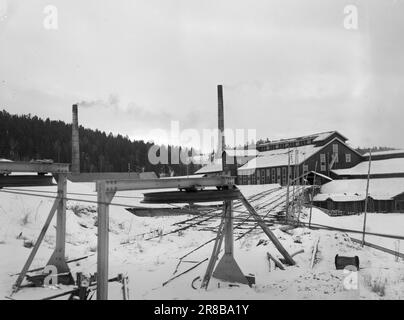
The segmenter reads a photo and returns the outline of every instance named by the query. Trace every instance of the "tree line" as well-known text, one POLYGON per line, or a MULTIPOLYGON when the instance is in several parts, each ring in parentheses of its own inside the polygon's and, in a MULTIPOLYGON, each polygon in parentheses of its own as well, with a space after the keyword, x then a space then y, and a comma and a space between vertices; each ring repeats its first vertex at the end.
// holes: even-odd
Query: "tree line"
MULTIPOLYGON (((126 172, 131 171, 136 172, 153 171, 160 175, 186 175, 194 172, 201 167, 192 163, 187 165, 183 163, 173 164, 151 164, 148 158, 148 149, 156 144, 152 142, 146 142, 142 140, 132 140, 127 136, 108 134, 103 131, 89 129, 79 126, 80 140, 80 164, 82 172, 126 172)), ((31 114, 23 115, 13 115, 4 110, 0 114, 0 157, 16 161, 29 161, 35 159, 51 159, 55 162, 71 163, 71 125, 59 120, 42 119, 31 114)), ((177 146, 160 146, 162 151, 171 152, 191 154, 191 150, 177 146)))

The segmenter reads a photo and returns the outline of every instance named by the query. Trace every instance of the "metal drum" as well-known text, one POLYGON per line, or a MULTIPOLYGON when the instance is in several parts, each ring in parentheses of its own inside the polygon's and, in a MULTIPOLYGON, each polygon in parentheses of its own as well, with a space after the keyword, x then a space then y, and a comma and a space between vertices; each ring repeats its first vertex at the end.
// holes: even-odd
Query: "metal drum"
POLYGON ((335 257, 335 265, 337 270, 345 269, 348 266, 355 266, 359 271, 359 257, 357 256, 352 257, 340 256, 337 254, 335 257))

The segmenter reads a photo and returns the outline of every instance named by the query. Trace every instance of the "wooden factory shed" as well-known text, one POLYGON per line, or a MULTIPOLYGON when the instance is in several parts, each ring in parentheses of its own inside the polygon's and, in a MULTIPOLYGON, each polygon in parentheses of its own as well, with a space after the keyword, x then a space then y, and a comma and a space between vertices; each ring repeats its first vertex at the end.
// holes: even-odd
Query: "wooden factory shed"
MULTIPOLYGON (((338 211, 344 214, 355 213, 359 213, 364 211, 367 179, 345 179, 343 180, 334 180, 323 185, 320 190, 320 193, 315 196, 313 200, 313 205, 332 211, 338 211)), ((397 212, 404 212, 404 178, 381 178, 377 179, 370 179, 369 184, 369 195, 368 212, 382 212, 386 213, 397 212)))

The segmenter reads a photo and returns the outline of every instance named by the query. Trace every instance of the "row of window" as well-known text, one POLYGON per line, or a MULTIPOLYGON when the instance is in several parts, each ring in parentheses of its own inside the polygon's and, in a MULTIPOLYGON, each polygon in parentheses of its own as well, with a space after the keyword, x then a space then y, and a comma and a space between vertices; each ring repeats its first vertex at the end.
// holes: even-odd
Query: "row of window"
POLYGON ((259 147, 260 151, 266 151, 278 149, 291 148, 297 147, 305 145, 312 144, 313 142, 312 138, 307 140, 304 140, 291 142, 285 143, 280 143, 271 145, 267 145, 262 147, 259 147))
MULTIPOLYGON (((338 151, 338 144, 333 144, 332 147, 332 155, 330 161, 330 166, 332 166, 334 164, 339 162, 338 151)), ((327 162, 326 155, 325 153, 321 153, 320 156, 320 171, 326 171, 327 169, 327 162)), ((345 156, 345 162, 347 163, 351 163, 351 153, 346 153, 345 156)))
MULTIPOLYGON (((248 175, 238 175, 239 183, 244 185, 249 184, 265 184, 278 183, 282 185, 286 185, 288 181, 287 180, 287 167, 281 167, 283 168, 278 167, 278 168, 257 169, 254 174, 248 175)), ((294 174, 294 167, 290 167, 290 181, 299 176, 299 169, 296 170, 296 174, 294 174)), ((303 174, 307 173, 309 170, 307 163, 303 167, 303 174)))

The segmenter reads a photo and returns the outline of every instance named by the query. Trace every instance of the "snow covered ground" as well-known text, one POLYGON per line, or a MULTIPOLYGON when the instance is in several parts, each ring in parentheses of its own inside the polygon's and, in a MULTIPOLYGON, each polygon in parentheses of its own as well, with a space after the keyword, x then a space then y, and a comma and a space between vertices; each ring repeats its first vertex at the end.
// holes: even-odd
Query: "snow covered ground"
MULTIPOLYGON (((243 285, 231 287, 212 278, 208 290, 193 289, 190 282, 198 276, 203 277, 207 262, 162 287, 162 284, 173 276, 179 258, 216 235, 210 231, 200 231, 194 228, 149 240, 145 240, 152 235, 173 230, 172 224, 192 216, 154 217, 137 217, 126 211, 124 207, 110 206, 110 278, 122 273, 129 275, 130 299, 344 299, 404 299, 404 263, 401 259, 397 263, 394 256, 352 243, 347 235, 339 232, 298 228, 286 233, 275 227, 271 227, 290 254, 303 248, 304 252, 295 256, 296 266, 287 266, 286 270, 274 269, 273 262, 269 270, 267 252, 278 258, 282 257, 271 243, 257 246, 258 242, 268 238, 262 233, 252 233, 235 243, 235 257, 244 273, 256 275, 256 283, 252 288, 243 285), (359 273, 347 273, 335 269, 334 258, 336 254, 348 256, 359 255, 361 265, 359 273), (319 249, 313 269, 310 268, 313 244, 319 236, 319 249), (348 284, 348 279, 358 278, 358 287, 348 284), (150 233, 143 238, 142 233, 150 233)), ((23 246, 24 242, 35 241, 52 205, 52 199, 11 194, 0 192, 0 300, 9 295, 16 278, 9 275, 20 271, 30 251, 23 246)), ((93 254, 90 258, 69 265, 73 274, 77 272, 92 273, 96 271, 96 205, 68 200, 66 256, 70 259, 93 254)), ((384 214, 368 214, 368 231, 403 235, 404 225, 404 215, 384 214)), ((318 210, 313 210, 313 222, 361 230, 362 216, 340 217, 331 218, 318 210)), ((54 220, 31 268, 45 266, 52 252, 55 241, 54 220)), ((13 295, 14 299, 37 299, 61 292, 67 288, 61 286, 57 288, 26 288, 13 295)), ((177 274, 191 268, 197 262, 209 257, 214 243, 211 243, 186 258, 179 268, 177 274)), ((72 198, 96 200, 93 184, 73 184, 68 182, 68 192, 87 194, 83 195, 68 194, 72 198)), ((140 204, 142 192, 120 192, 113 202, 131 206, 140 204)), ((277 186, 243 186, 246 196, 277 186)), ((119 284, 110 284, 109 295, 110 299, 122 299, 119 284)), ((55 188, 23 188, 33 190, 37 194, 47 194, 39 191, 55 191, 55 188)), ((379 240, 368 237, 369 242, 391 245, 391 240, 379 240)), ((218 225, 219 220, 211 220, 212 227, 218 225)), ((199 288, 200 282, 196 281, 195 285, 199 288)))

